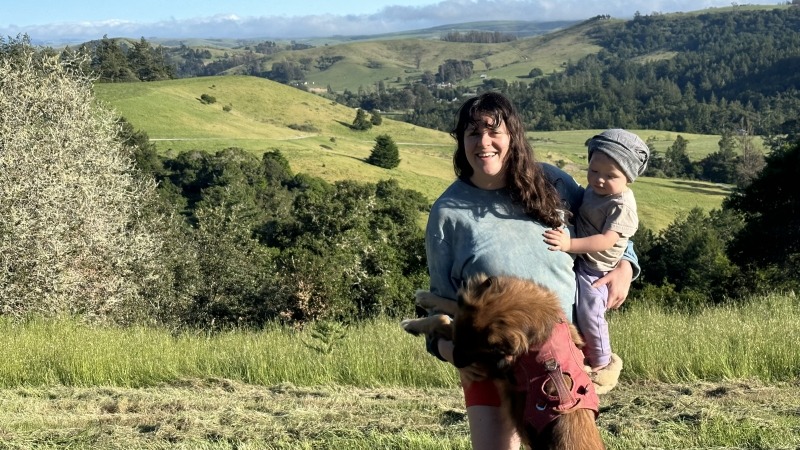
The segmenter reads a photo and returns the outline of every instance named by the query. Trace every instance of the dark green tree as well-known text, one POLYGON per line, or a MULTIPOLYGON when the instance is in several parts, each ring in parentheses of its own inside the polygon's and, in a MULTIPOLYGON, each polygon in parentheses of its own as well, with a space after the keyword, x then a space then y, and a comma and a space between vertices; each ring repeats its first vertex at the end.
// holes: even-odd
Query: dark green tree
POLYGON ((96 47, 94 53, 91 64, 92 69, 99 77, 99 81, 104 82, 127 82, 139 80, 135 72, 130 69, 126 55, 115 39, 111 39, 104 35, 96 47))
POLYGON ((352 124, 352 128, 356 130, 363 131, 371 129, 373 124, 371 122, 367 117, 367 114, 365 110, 359 107, 356 112, 356 116, 352 124))
POLYGON ((687 152, 688 141, 679 134, 673 143, 666 151, 664 156, 663 171, 666 176, 672 178, 684 178, 692 174, 692 165, 687 152))
POLYGON ((391 169, 397 167, 400 162, 398 147, 390 136, 386 134, 377 136, 376 143, 367 161, 370 164, 387 169, 391 169))
POLYGON ((376 185, 359 183, 353 181, 339 182, 334 185, 314 183, 310 178, 296 188, 302 190, 294 203, 292 220, 274 228, 275 235, 267 237, 281 249, 278 264, 282 290, 274 299, 274 313, 287 321, 302 322, 319 319, 346 319, 373 317, 380 314, 411 313, 412 307, 407 294, 425 283, 426 272, 422 232, 417 223, 418 216, 427 206, 427 201, 418 193, 399 188, 396 182, 381 182, 376 185))
POLYGON ((735 236, 728 252, 732 260, 749 271, 762 271, 766 273, 771 266, 774 270, 765 283, 775 286, 779 283, 791 282, 796 289, 800 284, 800 273, 797 269, 800 265, 800 184, 797 179, 800 172, 800 139, 794 137, 792 141, 778 142, 766 159, 766 166, 748 186, 737 188, 725 202, 723 207, 744 214, 746 226, 735 236))
POLYGON ((736 142, 731 131, 726 129, 722 134, 719 143, 719 150, 710 154, 699 162, 702 172, 702 179, 719 183, 735 184, 737 176, 738 157, 736 153, 736 142))
POLYGON ((676 304, 674 299, 664 299, 670 306, 683 307, 694 307, 709 303, 718 303, 724 301, 728 295, 727 287, 737 272, 737 267, 726 257, 725 250, 731 237, 741 226, 741 222, 729 213, 718 211, 707 213, 699 208, 694 208, 671 223, 649 248, 645 250, 648 264, 646 268, 647 278, 651 284, 668 286, 685 295, 683 301, 691 304, 676 304))
POLYGON ((132 47, 128 52, 127 57, 130 69, 135 73, 139 80, 144 81, 153 81, 169 79, 173 77, 173 68, 166 64, 164 55, 165 51, 161 46, 155 49, 151 45, 143 36, 139 42, 133 43, 132 47))
POLYGON ((375 126, 380 126, 382 123, 383 118, 379 111, 375 110, 373 110, 371 115, 371 119, 370 122, 375 126))
POLYGON ((292 81, 300 81, 305 79, 305 74, 300 64, 293 61, 282 61, 273 63, 272 68, 267 74, 268 78, 275 81, 286 84, 292 81))

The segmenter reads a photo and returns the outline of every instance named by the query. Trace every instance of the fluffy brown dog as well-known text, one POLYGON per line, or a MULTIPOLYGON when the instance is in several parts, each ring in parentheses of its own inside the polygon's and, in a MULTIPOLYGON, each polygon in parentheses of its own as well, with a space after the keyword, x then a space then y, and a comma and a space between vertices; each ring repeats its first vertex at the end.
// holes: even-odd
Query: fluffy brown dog
POLYGON ((417 304, 435 313, 425 318, 404 320, 401 326, 410 333, 433 335, 454 340, 454 364, 460 368, 476 363, 484 367, 497 385, 503 402, 502 406, 528 448, 570 450, 597 450, 605 448, 595 422, 598 409, 598 399, 591 381, 583 369, 582 341, 575 328, 568 324, 555 294, 538 284, 513 277, 494 277, 478 276, 470 280, 459 292, 457 303, 423 291, 417 292, 417 304), (447 314, 455 315, 452 321, 447 314))

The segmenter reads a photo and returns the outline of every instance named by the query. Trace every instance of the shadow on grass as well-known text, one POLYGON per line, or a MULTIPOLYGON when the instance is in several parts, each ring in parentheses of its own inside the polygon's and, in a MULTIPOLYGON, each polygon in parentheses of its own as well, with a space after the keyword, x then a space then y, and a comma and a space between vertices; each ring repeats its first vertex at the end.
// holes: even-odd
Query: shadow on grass
POLYGON ((698 194, 727 197, 732 191, 732 187, 726 185, 718 184, 713 187, 708 185, 708 183, 686 180, 678 180, 673 182, 677 185, 676 189, 698 194))

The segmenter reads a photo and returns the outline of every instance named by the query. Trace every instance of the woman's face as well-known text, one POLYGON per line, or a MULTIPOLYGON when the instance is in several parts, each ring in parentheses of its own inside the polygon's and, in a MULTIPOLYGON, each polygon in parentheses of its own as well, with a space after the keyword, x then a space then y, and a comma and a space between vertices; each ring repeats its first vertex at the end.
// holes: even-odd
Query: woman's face
POLYGON ((504 163, 509 151, 510 139, 506 125, 502 120, 498 124, 494 123, 494 119, 488 116, 482 116, 476 123, 468 126, 465 131, 464 141, 466 157, 473 171, 470 181, 481 189, 499 189, 506 185, 504 163))

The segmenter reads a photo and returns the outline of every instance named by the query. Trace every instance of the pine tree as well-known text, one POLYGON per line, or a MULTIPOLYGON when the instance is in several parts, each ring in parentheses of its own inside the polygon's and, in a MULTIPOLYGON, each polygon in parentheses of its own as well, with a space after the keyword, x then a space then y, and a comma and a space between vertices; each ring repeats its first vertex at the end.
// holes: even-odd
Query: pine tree
POLYGON ((399 152, 397 146, 393 140, 389 135, 383 134, 385 135, 379 135, 376 139, 376 144, 373 149, 371 154, 367 161, 369 163, 376 166, 388 169, 396 168, 400 163, 399 152))

